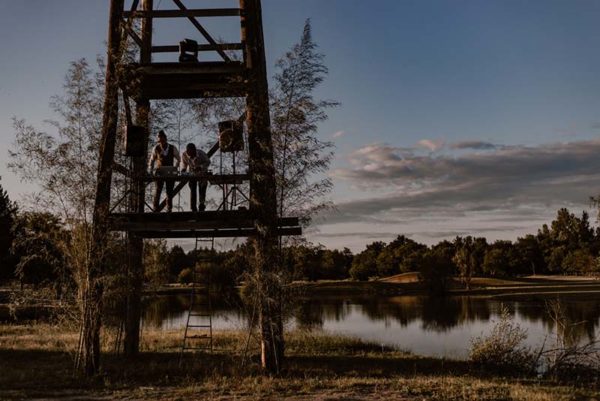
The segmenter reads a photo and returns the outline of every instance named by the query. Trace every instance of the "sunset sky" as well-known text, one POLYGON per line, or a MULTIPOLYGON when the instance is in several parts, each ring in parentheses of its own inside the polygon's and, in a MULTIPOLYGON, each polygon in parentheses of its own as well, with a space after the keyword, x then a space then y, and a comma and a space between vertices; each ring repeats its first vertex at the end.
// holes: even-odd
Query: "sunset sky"
MULTIPOLYGON (((600 192, 600 2, 579 0, 562 1, 398 0, 263 0, 265 32, 269 68, 300 36, 305 19, 311 18, 314 35, 331 73, 316 95, 343 103, 320 128, 319 137, 336 143, 336 156, 330 172, 336 186, 331 196, 338 207, 307 232, 310 241, 337 248, 347 246, 357 251, 373 240, 391 241, 399 233, 429 244, 458 235, 481 235, 493 239, 511 239, 536 230, 542 223, 549 222, 561 206, 578 213, 589 206, 589 197, 600 192)), ((0 154, 5 157, 15 137, 10 118, 17 115, 51 134, 52 128, 43 121, 53 117, 48 106, 49 97, 60 93, 69 62, 84 57, 91 61, 104 52, 108 15, 108 1, 52 0, 0 0, 0 154)), ((0 168, 1 184, 17 202, 32 188, 21 184, 2 162, 0 168)), ((187 0, 190 8, 237 5, 233 0, 187 0)), ((160 8, 170 7, 170 0, 154 0, 160 8)), ((239 39, 239 31, 229 31, 223 35, 239 39)))

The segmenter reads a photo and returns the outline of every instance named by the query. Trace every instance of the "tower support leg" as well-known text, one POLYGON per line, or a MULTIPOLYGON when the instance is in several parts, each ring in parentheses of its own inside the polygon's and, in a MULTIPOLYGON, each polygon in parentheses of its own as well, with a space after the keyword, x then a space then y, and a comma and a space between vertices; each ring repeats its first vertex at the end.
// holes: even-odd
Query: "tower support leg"
POLYGON ((258 304, 261 339, 261 354, 262 368, 271 373, 278 373, 282 368, 284 353, 284 346, 281 299, 282 286, 277 257, 277 237, 276 226, 277 216, 275 172, 273 158, 273 148, 270 127, 269 100, 262 20, 261 0, 240 0, 240 7, 242 11, 242 40, 245 45, 245 59, 252 86, 247 97, 247 123, 248 127, 250 182, 251 191, 250 198, 250 209, 253 214, 257 235, 253 238, 255 251, 255 275, 259 306, 258 304))

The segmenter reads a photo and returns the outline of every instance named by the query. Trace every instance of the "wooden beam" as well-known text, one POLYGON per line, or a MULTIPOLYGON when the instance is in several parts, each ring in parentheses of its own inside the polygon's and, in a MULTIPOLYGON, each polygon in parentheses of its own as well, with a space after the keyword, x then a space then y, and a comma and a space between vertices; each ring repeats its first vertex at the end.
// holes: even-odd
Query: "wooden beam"
MULTIPOLYGON (((174 223, 187 222, 204 223, 218 220, 228 222, 229 226, 244 227, 244 225, 234 225, 238 221, 248 221, 252 222, 253 218, 252 214, 246 210, 229 210, 223 211, 211 210, 198 213, 190 212, 156 213, 111 213, 110 218, 111 222, 136 223, 174 223)), ((282 217, 277 220, 277 226, 299 226, 299 217, 282 217)))
MULTIPOLYGON (((196 19, 195 17, 189 16, 188 19, 196 28, 209 43, 215 47, 219 46, 217 43, 212 37, 196 19)), ((227 62, 231 62, 232 61, 226 53, 220 49, 216 49, 217 53, 227 62)), ((179 0, 172 0, 182 11, 187 11, 187 9, 183 3, 179 0)))
POLYGON ((220 142, 218 140, 211 148, 207 154, 207 155, 209 159, 219 150, 220 146, 220 142))
POLYGON ((143 47, 143 43, 141 38, 129 27, 127 22, 125 20, 122 25, 125 31, 136 43, 140 48, 143 47))
MULTIPOLYGON (((249 229, 221 230, 208 230, 186 231, 141 231, 136 234, 147 239, 161 239, 166 238, 173 239, 177 239, 210 237, 219 238, 251 237, 256 235, 256 230, 253 228, 249 229)), ((291 236, 302 235, 302 227, 284 227, 277 230, 278 236, 291 236)))
POLYGON ((112 167, 114 171, 123 175, 127 177, 132 177, 131 171, 129 169, 122 165, 116 162, 113 162, 113 166, 112 167))
MULTIPOLYGON (((216 47, 212 45, 202 44, 198 45, 198 51, 204 52, 211 51, 217 51, 217 49, 226 50, 243 50, 243 44, 239 43, 221 43, 216 47)), ((152 53, 175 53, 179 52, 179 45, 164 45, 162 46, 152 46, 152 53)))
POLYGON ((241 12, 239 8, 215 8, 211 9, 199 9, 161 10, 124 12, 124 16, 128 18, 179 18, 186 17, 184 18, 197 17, 229 17, 240 16, 241 12))

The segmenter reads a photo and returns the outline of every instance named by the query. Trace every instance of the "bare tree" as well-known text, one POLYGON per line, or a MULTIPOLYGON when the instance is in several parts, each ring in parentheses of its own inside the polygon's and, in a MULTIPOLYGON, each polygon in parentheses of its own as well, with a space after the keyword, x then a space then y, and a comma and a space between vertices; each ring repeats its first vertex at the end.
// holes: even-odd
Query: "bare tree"
POLYGON ((88 261, 89 251, 88 247, 95 189, 97 164, 96 155, 99 144, 99 136, 101 125, 102 95, 102 77, 94 72, 86 60, 82 59, 71 63, 65 79, 63 95, 52 97, 50 104, 52 110, 58 118, 49 122, 56 132, 52 135, 38 130, 22 119, 13 118, 13 126, 16 132, 14 146, 9 152, 10 160, 7 166, 24 181, 35 184, 40 190, 32 194, 30 205, 35 210, 55 213, 64 222, 71 231, 70 240, 66 242, 63 250, 66 254, 68 263, 77 282, 81 284, 83 272, 88 261))

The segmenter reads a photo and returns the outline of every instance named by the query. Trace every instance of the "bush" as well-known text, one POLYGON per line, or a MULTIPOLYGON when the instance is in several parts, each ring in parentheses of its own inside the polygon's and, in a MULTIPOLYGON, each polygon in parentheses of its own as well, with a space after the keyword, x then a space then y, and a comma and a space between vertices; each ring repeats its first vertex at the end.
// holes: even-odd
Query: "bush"
POLYGON ((193 278, 193 272, 191 268, 185 268, 179 273, 178 278, 178 282, 182 284, 188 284, 192 282, 193 278))
POLYGON ((502 307, 500 320, 494 326, 490 334, 486 336, 477 337, 472 340, 469 358, 471 362, 478 366, 488 369, 505 372, 511 372, 515 374, 529 374, 536 371, 537 363, 536 353, 524 345, 527 335, 527 331, 514 322, 511 315, 506 307, 502 307))

